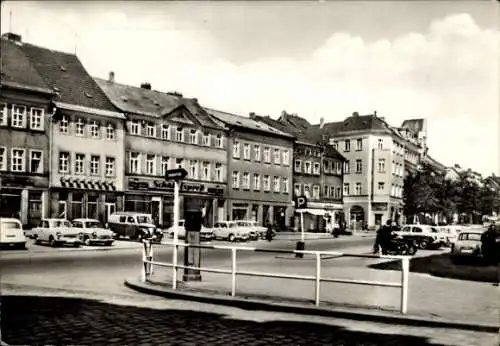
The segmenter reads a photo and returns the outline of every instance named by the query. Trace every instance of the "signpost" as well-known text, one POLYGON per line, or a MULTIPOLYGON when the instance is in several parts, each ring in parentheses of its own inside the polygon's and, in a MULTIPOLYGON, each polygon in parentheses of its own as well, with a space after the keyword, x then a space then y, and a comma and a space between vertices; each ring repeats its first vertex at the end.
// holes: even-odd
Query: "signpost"
MULTIPOLYGON (((306 197, 304 196, 298 196, 295 200, 295 207, 296 211, 300 213, 301 231, 301 241, 297 242, 296 245, 296 250, 305 250, 304 224, 304 213, 303 209, 307 209, 307 204, 308 202, 306 197)), ((303 253, 296 253, 296 258, 303 258, 303 253)))
POLYGON ((179 197, 179 193, 180 181, 186 177, 188 172, 182 168, 167 170, 165 176, 166 181, 173 180, 175 185, 174 186, 174 218, 173 222, 174 228, 174 237, 173 260, 173 264, 174 268, 173 273, 173 289, 176 289, 177 277, 177 263, 178 253, 177 255, 178 247, 177 248, 178 240, 178 236, 179 214, 179 204, 180 206, 179 197))

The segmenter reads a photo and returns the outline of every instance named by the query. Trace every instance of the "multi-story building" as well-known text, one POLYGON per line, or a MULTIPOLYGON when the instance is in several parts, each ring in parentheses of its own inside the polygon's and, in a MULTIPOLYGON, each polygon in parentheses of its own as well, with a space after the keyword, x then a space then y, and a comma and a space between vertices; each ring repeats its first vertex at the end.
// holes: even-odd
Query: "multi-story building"
POLYGON ((196 99, 188 99, 177 93, 166 93, 153 90, 148 82, 138 87, 120 84, 114 81, 114 73, 110 73, 108 80, 95 79, 114 105, 126 114, 127 120, 125 142, 125 211, 134 211, 151 213, 157 224, 167 227, 173 223, 173 182, 165 180, 166 170, 183 167, 188 171, 188 176, 180 185, 180 215, 182 219, 186 198, 199 202, 203 212, 205 226, 212 226, 215 221, 225 219, 225 203, 227 166, 227 141, 225 129, 217 124, 198 103, 196 99))
MULTIPOLYGON (((303 214, 304 229, 308 230, 325 231, 325 215, 329 213, 338 224, 343 218, 342 212, 343 208, 342 200, 343 166, 344 159, 333 146, 323 142, 318 134, 310 131, 311 125, 304 119, 294 114, 283 112, 277 120, 268 117, 258 116, 253 113, 249 114, 251 118, 264 122, 294 136, 293 167, 293 174, 294 198, 304 196, 308 199, 307 212, 303 214)), ((299 229, 301 216, 296 211, 293 224, 295 229, 299 229)))
POLYGON ((52 50, 29 44, 22 43, 18 46, 28 58, 40 76, 56 95, 52 101, 54 109, 50 117, 46 119, 49 123, 49 145, 50 157, 49 161, 50 215, 70 219, 82 217, 95 218, 105 222, 108 215, 122 206, 123 176, 122 165, 124 150, 123 114, 119 113, 87 72, 76 55, 52 50))
POLYGON ((209 113, 227 127, 230 133, 228 147, 228 199, 227 220, 253 219, 264 226, 268 221, 281 229, 289 226, 293 214, 292 195, 293 136, 277 129, 265 123, 237 115, 211 109, 206 109, 209 113))
POLYGON ((49 144, 49 124, 47 119, 51 109, 50 102, 56 94, 44 81, 22 49, 21 37, 11 33, 6 33, 1 40, 1 83, 0 106, 0 216, 13 217, 19 218, 24 225, 31 226, 38 223, 41 218, 47 216, 48 210, 49 144))

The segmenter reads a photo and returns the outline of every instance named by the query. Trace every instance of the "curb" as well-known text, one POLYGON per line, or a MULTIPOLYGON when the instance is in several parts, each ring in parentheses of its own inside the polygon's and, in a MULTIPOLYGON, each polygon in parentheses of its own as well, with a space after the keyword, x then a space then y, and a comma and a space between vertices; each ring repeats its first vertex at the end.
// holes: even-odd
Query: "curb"
POLYGON ((379 311, 366 311, 335 307, 331 308, 324 308, 299 304, 271 302, 252 298, 246 298, 230 297, 220 294, 211 294, 174 290, 168 287, 151 284, 143 283, 136 279, 125 279, 124 284, 127 287, 142 293, 169 298, 193 301, 240 308, 247 310, 260 310, 299 314, 332 317, 361 321, 366 321, 422 327, 445 328, 494 333, 500 332, 500 326, 495 326, 483 324, 472 324, 444 319, 440 318, 428 319, 422 317, 407 315, 397 315, 394 313, 379 311))

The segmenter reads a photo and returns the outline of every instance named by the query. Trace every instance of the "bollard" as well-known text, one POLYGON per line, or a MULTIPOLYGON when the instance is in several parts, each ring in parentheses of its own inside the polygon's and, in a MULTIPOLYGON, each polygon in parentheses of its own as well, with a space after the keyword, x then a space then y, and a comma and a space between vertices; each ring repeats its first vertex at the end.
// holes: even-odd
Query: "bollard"
POLYGON ((401 259, 402 264, 401 281, 401 313, 406 315, 407 311, 408 291, 409 269, 409 257, 405 257, 401 259))
POLYGON ((237 268, 236 261, 236 253, 237 249, 236 248, 232 248, 232 277, 231 296, 234 297, 235 297, 236 285, 236 272, 237 268))
POLYGON ((321 272, 321 254, 318 252, 316 252, 316 276, 315 295, 315 305, 319 307, 320 299, 320 292, 321 272))

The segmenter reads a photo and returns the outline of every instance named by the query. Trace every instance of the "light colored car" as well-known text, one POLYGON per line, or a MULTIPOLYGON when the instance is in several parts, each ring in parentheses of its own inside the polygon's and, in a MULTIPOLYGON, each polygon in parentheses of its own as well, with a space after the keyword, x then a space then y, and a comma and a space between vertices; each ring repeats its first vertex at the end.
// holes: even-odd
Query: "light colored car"
POLYGON ((452 258, 454 262, 458 262, 461 259, 468 257, 470 258, 473 257, 477 258, 482 256, 481 249, 481 238, 482 234, 486 231, 484 228, 470 228, 459 233, 456 241, 453 245, 451 251, 452 258))
POLYGON ((12 218, 0 218, 0 246, 4 246, 11 247, 19 249, 26 249, 26 238, 22 227, 22 223, 18 219, 12 218))
POLYGON ((81 245, 81 236, 79 229, 72 227, 71 223, 65 219, 55 218, 49 218, 45 219, 42 219, 38 227, 34 228, 32 232, 36 244, 47 243, 54 247, 62 245, 71 245, 77 247, 81 245))
MULTIPOLYGON (((246 230, 248 230, 250 240, 255 240, 259 239, 259 227, 255 221, 245 220, 237 220, 239 221, 235 221, 238 226, 246 230)), ((264 235, 266 230, 263 226, 264 231, 263 229, 264 235)))
POLYGON ((114 234, 111 230, 104 228, 98 220, 94 219, 79 218, 72 221, 72 226, 78 229, 80 234, 80 240, 87 246, 96 244, 108 246, 112 245, 114 241, 114 234))
POLYGON ((219 239, 226 240, 233 242, 238 240, 243 241, 247 241, 250 237, 250 230, 242 227, 238 226, 237 222, 233 221, 221 221, 214 224, 213 230, 215 237, 215 239, 219 239))
MULTIPOLYGON (((178 239, 185 239, 186 237, 185 220, 179 220, 178 227, 172 226, 170 227, 165 231, 164 232, 168 237, 173 238, 175 229, 177 229, 178 235, 178 239)), ((200 240, 203 241, 210 241, 210 240, 214 239, 214 234, 212 229, 207 228, 202 225, 200 231, 200 240)))
POLYGON ((445 225, 447 226, 442 226, 438 227, 438 228, 440 232, 440 236, 445 239, 446 246, 450 246, 456 242, 458 235, 464 228, 463 226, 459 225, 445 225))
POLYGON ((429 225, 422 225, 404 225, 400 230, 394 233, 399 235, 405 239, 409 239, 414 240, 420 249, 438 248, 444 245, 445 239, 440 232, 437 227, 429 225))

